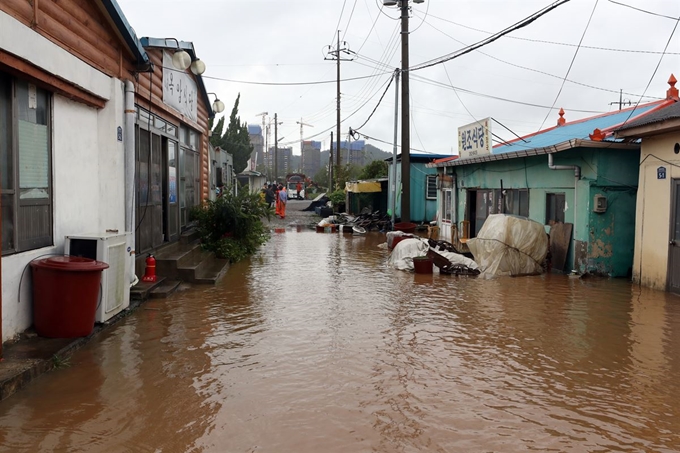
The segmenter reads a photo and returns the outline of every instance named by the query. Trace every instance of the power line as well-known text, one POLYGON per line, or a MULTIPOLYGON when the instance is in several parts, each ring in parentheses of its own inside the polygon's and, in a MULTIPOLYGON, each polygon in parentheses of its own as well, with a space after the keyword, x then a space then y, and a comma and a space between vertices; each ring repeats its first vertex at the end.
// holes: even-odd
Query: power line
POLYGON ((551 107, 551 109, 546 115, 538 130, 542 129, 556 103, 560 96, 566 82, 568 76, 572 68, 579 51, 581 43, 582 43, 593 17, 595 11, 600 0, 596 0, 586 25, 579 42, 578 46, 575 51, 569 66, 563 80, 559 90, 551 107))
POLYGON ((353 5, 347 25, 345 28, 345 30, 341 39, 341 41, 344 41, 352 19, 356 6, 358 0, 355 0, 353 5))
MULTIPOLYGON (((598 46, 587 46, 581 45, 581 49, 587 49, 605 51, 627 53, 658 54, 662 53, 658 51, 611 48, 598 46)), ((506 35, 502 38, 547 44, 572 47, 577 47, 577 44, 560 42, 522 37, 510 35, 506 35)), ((487 34, 492 34, 492 32, 472 27, 453 21, 431 14, 429 14, 430 17, 467 29, 487 34)), ((667 52, 666 55, 680 55, 680 52, 667 52)))
POLYGON ((493 42, 505 35, 528 25, 549 12, 571 0, 559 0, 528 17, 501 31, 491 36, 468 47, 432 60, 422 63, 411 68, 409 68, 409 71, 416 71, 452 60, 493 42))
MULTIPOLYGON (((333 43, 335 40, 336 33, 337 33, 339 38, 340 25, 343 14, 346 6, 347 0, 344 0, 340 15, 336 26, 335 29, 337 32, 334 32, 334 34, 331 40, 331 43, 333 43)), ((330 46, 328 47, 332 47, 332 44, 330 46)))
MULTIPOLYGON (((203 75, 202 78, 206 79, 230 82, 235 83, 270 86, 293 86, 316 85, 335 83, 337 83, 337 80, 318 81, 308 82, 261 82, 237 80, 203 75)), ((389 71, 377 74, 341 79, 341 82, 355 81, 358 80, 370 79, 382 75, 389 74, 389 71)))
MULTIPOLYGON (((477 49, 477 52, 490 58, 505 64, 515 67, 544 75, 562 80, 564 77, 514 63, 494 56, 477 49)), ((596 86, 572 80, 567 78, 566 81, 578 85, 597 90, 615 93, 620 93, 618 91, 611 89, 596 86)), ((469 45, 455 38, 443 31, 428 22, 428 25, 437 31, 453 40, 465 46, 469 45)), ((638 96, 638 94, 630 93, 625 92, 626 95, 638 96)), ((659 97, 647 96, 649 98, 656 99, 660 99, 659 97)))
POLYGON ((639 8, 629 5, 612 0, 608 0, 609 2, 622 6, 641 12, 648 14, 673 20, 680 20, 680 17, 676 17, 668 16, 650 11, 639 8))
POLYGON ((397 70, 396 69, 392 76, 389 80, 385 89, 373 110, 363 124, 357 128, 352 129, 354 130, 358 130, 365 126, 374 114, 384 98, 385 95, 389 89, 394 78, 397 70))

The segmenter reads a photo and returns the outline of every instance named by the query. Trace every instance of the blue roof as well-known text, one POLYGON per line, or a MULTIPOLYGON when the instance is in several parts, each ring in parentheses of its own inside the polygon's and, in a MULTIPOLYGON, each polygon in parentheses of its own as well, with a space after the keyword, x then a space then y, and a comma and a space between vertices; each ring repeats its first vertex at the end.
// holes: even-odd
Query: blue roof
POLYGON ((573 139, 588 139, 595 129, 605 132, 613 127, 645 115, 667 101, 663 100, 640 105, 636 109, 630 108, 580 120, 543 130, 523 137, 525 141, 518 139, 511 141, 507 144, 495 145, 491 153, 496 154, 532 149, 549 147, 573 139))
POLYGON ((261 126, 257 125, 249 125, 247 126, 248 130, 248 133, 251 135, 258 135, 262 134, 262 130, 261 126))

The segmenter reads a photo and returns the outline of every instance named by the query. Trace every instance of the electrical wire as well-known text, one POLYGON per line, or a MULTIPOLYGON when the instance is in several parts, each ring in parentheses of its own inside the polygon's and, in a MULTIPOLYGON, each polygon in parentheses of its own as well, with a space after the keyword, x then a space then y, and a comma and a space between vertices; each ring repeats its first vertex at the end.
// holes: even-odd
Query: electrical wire
MULTIPOLYGON (((680 23, 680 18, 678 18, 668 39, 663 52, 659 59, 655 68, 644 90, 643 95, 647 92, 659 68, 664 56, 665 56, 665 52, 668 48, 674 35, 679 23, 680 23)), ((619 127, 620 128, 628 122, 639 105, 640 100, 635 105, 626 119, 619 127)))
MULTIPOLYGON (((655 54, 659 54, 662 52, 656 51, 612 48, 596 46, 587 46, 581 45, 582 49, 616 52, 629 53, 655 54)), ((568 43, 522 37, 510 35, 506 35, 502 37, 504 38, 539 43, 572 47, 577 47, 577 44, 568 43)), ((430 17, 467 29, 487 34, 492 34, 492 32, 472 27, 456 22, 431 14, 429 14, 430 17)), ((680 55, 680 52, 667 52, 667 55, 680 55)))
POLYGON ((612 0, 607 0, 611 3, 629 8, 637 11, 656 16, 666 18, 673 20, 680 20, 680 17, 676 17, 668 16, 650 11, 639 8, 629 5, 612 0))
MULTIPOLYGON (((368 40, 368 39, 372 33, 376 25, 379 18, 380 18, 380 14, 377 14, 375 20, 374 20, 370 30, 369 31, 360 47, 359 47, 357 52, 360 52, 368 40)), ((381 4, 380 9, 382 9, 383 5, 382 6, 381 4)), ((368 10, 368 5, 367 8, 368 10)), ((379 40, 379 35, 378 38, 379 40)))
MULTIPOLYGON (((537 73, 562 80, 565 79, 564 77, 536 69, 520 65, 491 55, 480 50, 475 51, 489 58, 514 67, 537 73)), ((638 94, 625 92, 596 86, 572 80, 567 78, 566 81, 578 85, 597 90, 619 94, 625 94, 631 96, 639 96, 638 94)), ((444 35, 462 45, 466 46, 469 45, 457 39, 436 27, 428 22, 427 23, 429 26, 444 35)), ((650 96, 644 96, 653 99, 659 99, 661 98, 650 96)))
POLYGON ((464 49, 460 49, 452 53, 430 60, 409 68, 409 71, 415 71, 424 69, 454 59, 471 52, 479 48, 487 45, 497 40, 507 34, 522 28, 528 25, 549 12, 570 1, 571 0, 559 0, 550 5, 505 29, 464 49))
POLYGON ((563 79, 559 90, 555 98, 551 107, 538 130, 541 130, 543 127, 559 98, 562 92, 568 76, 572 68, 579 51, 581 45, 589 27, 598 4, 600 0, 595 0, 595 2, 592 10, 586 25, 573 56, 566 73, 563 79))
POLYGON ((385 89, 373 110, 363 124, 357 128, 351 129, 357 131, 364 127, 370 120, 374 114, 384 98, 384 97, 388 91, 390 86, 394 79, 397 72, 397 70, 396 69, 386 86, 385 89))
MULTIPOLYGON (((337 33, 339 37, 339 29, 343 14, 346 6, 347 0, 344 0, 340 15, 331 41, 332 43, 335 42, 335 39, 337 33)), ((332 48, 332 45, 328 46, 332 48)))
POLYGON ((341 41, 344 41, 352 19, 356 6, 358 0, 354 0, 354 3, 352 9, 350 13, 350 16, 344 31, 341 41))
MULTIPOLYGON (((316 85, 337 83, 337 80, 318 81, 308 82, 260 82, 237 80, 204 75, 202 78, 206 79, 236 83, 255 85, 272 86, 293 86, 316 85)), ((388 72, 382 72, 384 73, 374 75, 353 77, 345 79, 341 79, 341 82, 346 82, 358 80, 370 79, 382 75, 390 73, 388 72)))

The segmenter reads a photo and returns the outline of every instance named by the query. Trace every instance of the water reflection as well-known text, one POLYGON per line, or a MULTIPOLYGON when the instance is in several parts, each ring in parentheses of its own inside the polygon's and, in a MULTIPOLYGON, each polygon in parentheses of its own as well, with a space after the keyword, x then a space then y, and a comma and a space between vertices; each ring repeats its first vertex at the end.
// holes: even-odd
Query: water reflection
POLYGON ((73 356, 73 367, 51 373, 0 405, 0 451, 146 451, 177 452, 268 451, 325 452, 496 451, 680 451, 680 342, 680 304, 675 296, 633 287, 625 281, 585 280, 556 275, 490 280, 434 274, 416 275, 387 268, 382 234, 358 236, 290 229, 277 235, 251 260, 234 265, 218 287, 193 287, 163 301, 153 301, 73 356))

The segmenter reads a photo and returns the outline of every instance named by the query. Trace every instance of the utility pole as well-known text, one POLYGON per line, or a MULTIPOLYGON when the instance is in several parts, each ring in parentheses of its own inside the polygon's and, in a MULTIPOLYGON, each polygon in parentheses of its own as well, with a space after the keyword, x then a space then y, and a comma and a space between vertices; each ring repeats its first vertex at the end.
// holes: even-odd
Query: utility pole
MULTIPOLYGON (((262 123, 263 145, 264 150, 263 148, 262 157, 264 163, 265 161, 265 167, 266 165, 266 155, 268 154, 268 150, 266 147, 266 143, 264 138, 266 133, 266 117, 268 114, 268 112, 262 112, 256 115, 257 116, 262 116, 262 123)), ((255 165, 255 170, 257 170, 258 158, 257 154, 256 152, 255 165)))
POLYGON ((631 105, 631 101, 629 99, 623 100, 622 95, 622 89, 620 89, 620 97, 618 102, 610 102, 609 105, 619 104, 619 110, 622 110, 622 106, 625 105, 631 105))
POLYGON ((274 160, 273 164, 274 172, 273 178, 275 182, 277 181, 278 171, 278 160, 277 162, 278 154, 278 122, 277 115, 275 112, 274 119, 274 160))
POLYGON ((397 174, 397 154, 398 122, 399 114, 398 116, 399 108, 399 85, 400 69, 395 69, 395 105, 394 124, 393 159, 392 172, 393 170, 393 177, 392 181, 393 183, 391 212, 391 220, 393 226, 395 222, 396 208, 396 201, 398 185, 397 174))
POLYGON ((302 117, 299 122, 295 122, 300 125, 300 140, 301 162, 301 172, 304 173, 304 154, 303 145, 304 141, 303 126, 315 127, 313 125, 309 124, 303 122, 302 117))
MULTIPOLYGON (((348 54, 350 54, 349 49, 345 47, 341 48, 340 34, 340 30, 338 30, 337 39, 337 45, 334 51, 329 50, 327 54, 331 57, 326 57, 325 60, 335 60, 337 63, 337 85, 336 89, 337 93, 336 124, 337 129, 336 136, 337 143, 336 150, 336 174, 341 162, 340 157, 341 133, 341 102, 340 79, 340 61, 352 61, 351 57, 342 59, 341 52, 348 54)), ((342 41, 343 46, 347 45, 346 41, 342 41)))
POLYGON ((329 187, 329 192, 332 192, 333 170, 333 132, 331 131, 330 141, 329 158, 328 170, 329 182, 328 189, 329 187))
POLYGON ((402 189, 401 212, 401 222, 410 222, 410 123, 409 112, 410 108, 409 95, 409 33, 408 29, 409 17, 409 4, 408 0, 401 0, 400 6, 401 10, 402 75, 402 100, 401 147, 401 173, 402 189))

